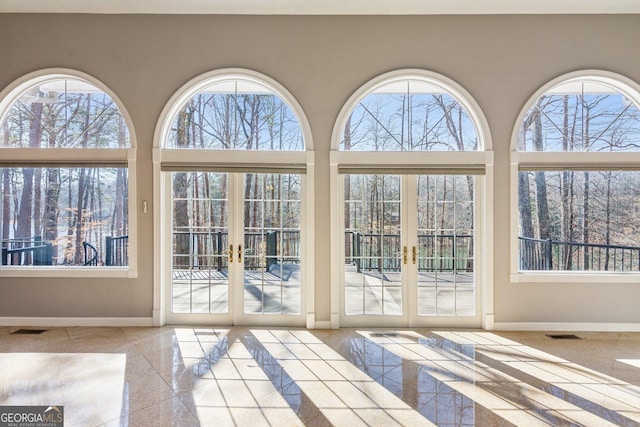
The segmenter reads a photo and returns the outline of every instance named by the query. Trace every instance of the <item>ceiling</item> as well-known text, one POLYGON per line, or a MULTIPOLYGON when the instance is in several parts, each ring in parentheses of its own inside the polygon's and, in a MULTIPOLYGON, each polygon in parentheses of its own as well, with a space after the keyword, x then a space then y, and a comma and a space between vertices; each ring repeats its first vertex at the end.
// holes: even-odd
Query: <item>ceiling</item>
POLYGON ((640 13, 640 0, 634 0, 0 0, 0 13, 85 13, 108 14, 237 14, 260 15, 426 15, 449 14, 634 14, 640 13))

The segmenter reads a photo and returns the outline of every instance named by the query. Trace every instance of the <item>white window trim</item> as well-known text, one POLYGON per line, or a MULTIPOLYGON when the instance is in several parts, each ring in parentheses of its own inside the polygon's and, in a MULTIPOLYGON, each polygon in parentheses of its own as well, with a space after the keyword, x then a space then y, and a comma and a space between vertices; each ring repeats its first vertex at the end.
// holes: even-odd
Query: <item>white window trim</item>
MULTIPOLYGON (((413 169, 413 173, 421 171, 428 173, 455 170, 459 173, 481 173, 485 187, 477 191, 477 204, 476 231, 478 240, 476 265, 482 265, 476 281, 481 303, 478 314, 485 329, 493 329, 493 169, 494 159, 488 123, 478 103, 461 85, 446 76, 430 71, 418 69, 404 69, 385 73, 371 80, 354 92, 341 109, 333 128, 330 153, 331 225, 331 328, 338 329, 343 321, 344 257, 344 235, 342 179, 340 169, 348 168, 368 170, 375 169, 387 173, 404 174, 403 170, 413 169), (478 133, 478 150, 473 152, 412 151, 408 152, 386 151, 340 151, 340 143, 345 124, 352 111, 369 93, 387 84, 408 79, 422 80, 439 87, 452 96, 465 108, 478 133)), ((359 317, 366 317, 368 325, 372 322, 384 327, 404 321, 394 317, 353 316, 348 323, 356 325, 359 317)))
POLYGON ((4 163, 18 167, 22 164, 96 165, 114 163, 126 165, 128 177, 128 202, 129 242, 128 256, 129 265, 125 267, 75 267, 55 266, 51 267, 41 266, 0 266, 0 277, 47 277, 92 278, 100 277, 111 278, 138 278, 137 263, 137 188, 136 169, 137 147, 136 134, 131 117, 120 98, 105 84, 91 75, 76 70, 63 68, 50 68, 32 72, 17 79, 0 92, 0 123, 3 122, 11 107, 28 88, 48 81, 69 78, 75 78, 87 81, 104 92, 114 101, 123 117, 128 128, 130 147, 121 149, 31 148, 22 148, 0 147, 0 158, 4 163))
MULTIPOLYGON (((303 194, 303 216, 301 220, 301 237, 304 242, 301 252, 304 263, 303 272, 302 309, 299 317, 309 330, 316 326, 315 304, 314 221, 315 158, 311 130, 306 114, 294 96, 280 83, 268 76, 252 70, 237 68, 230 68, 210 71, 194 78, 178 89, 166 104, 157 122, 154 135, 153 161, 154 209, 154 238, 157 243, 154 247, 153 326, 163 326, 167 319, 167 291, 171 284, 171 265, 166 261, 171 259, 171 240, 164 237, 172 231, 170 225, 171 213, 169 202, 171 198, 171 186, 162 169, 200 167, 205 169, 244 170, 251 168, 263 169, 268 168, 289 170, 293 173, 300 169, 304 169, 302 190, 303 194), (189 149, 165 148, 164 143, 168 140, 173 119, 187 102, 204 88, 217 82, 235 79, 254 82, 267 87, 280 96, 294 112, 301 128, 305 149, 296 151, 235 150, 189 149)), ((192 323, 199 318, 189 314, 185 320, 192 323)), ((208 321, 217 315, 200 316, 203 321, 208 321)), ((281 319, 273 318, 274 324, 284 324, 281 319)))
POLYGON ((510 172, 510 283, 555 283, 562 284, 585 283, 637 283, 640 277, 640 272, 562 271, 519 271, 518 230, 519 226, 518 185, 518 175, 520 170, 538 170, 559 171, 568 169, 581 170, 621 170, 640 171, 640 152, 562 152, 550 151, 544 152, 518 151, 517 147, 521 124, 527 112, 541 96, 557 85, 574 81, 581 81, 605 84, 614 88, 634 103, 640 108, 640 85, 627 77, 609 71, 592 69, 572 72, 555 78, 537 90, 524 105, 517 118, 511 137, 510 172))

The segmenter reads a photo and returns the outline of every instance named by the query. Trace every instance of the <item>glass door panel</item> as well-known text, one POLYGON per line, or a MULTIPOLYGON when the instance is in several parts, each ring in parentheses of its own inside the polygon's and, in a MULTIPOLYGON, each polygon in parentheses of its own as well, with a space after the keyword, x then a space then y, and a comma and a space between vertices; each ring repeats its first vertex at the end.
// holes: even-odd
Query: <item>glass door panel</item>
POLYGON ((222 314, 229 312, 229 277, 228 250, 229 246, 228 175, 224 173, 186 172, 175 172, 171 174, 172 190, 172 258, 171 281, 171 312, 178 313, 222 314))
POLYGON ((402 283, 402 234, 401 185, 401 176, 387 175, 345 175, 344 193, 345 245, 344 311, 346 315, 384 315, 401 316, 403 312, 402 283))
POLYGON ((244 256, 244 314, 301 314, 301 262, 300 243, 301 232, 300 228, 301 208, 301 174, 246 174, 244 181, 244 247, 242 251, 244 256))
POLYGON ((419 316, 474 316, 476 312, 475 266, 474 257, 474 176, 448 175, 423 175, 417 177, 417 273, 417 312, 419 316))

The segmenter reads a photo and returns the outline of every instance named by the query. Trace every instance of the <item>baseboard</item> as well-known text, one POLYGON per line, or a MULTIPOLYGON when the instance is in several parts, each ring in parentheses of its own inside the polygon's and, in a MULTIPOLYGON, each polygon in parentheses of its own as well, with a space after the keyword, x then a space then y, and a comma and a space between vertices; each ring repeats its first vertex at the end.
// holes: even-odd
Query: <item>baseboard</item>
POLYGON ((483 326, 482 324, 483 329, 488 330, 496 330, 495 317, 493 314, 485 314, 483 321, 483 326))
POLYGON ((566 322, 494 322, 493 326, 493 330, 498 331, 569 331, 592 332, 640 332, 640 324, 636 323, 592 323, 566 322))
POLYGON ((153 327, 153 318, 134 317, 130 318, 88 318, 72 317, 68 318, 52 317, 0 317, 0 326, 14 326, 37 327, 72 327, 76 326, 89 327, 153 327))
POLYGON ((331 322, 329 321, 315 321, 314 329, 330 329, 331 327, 331 322))

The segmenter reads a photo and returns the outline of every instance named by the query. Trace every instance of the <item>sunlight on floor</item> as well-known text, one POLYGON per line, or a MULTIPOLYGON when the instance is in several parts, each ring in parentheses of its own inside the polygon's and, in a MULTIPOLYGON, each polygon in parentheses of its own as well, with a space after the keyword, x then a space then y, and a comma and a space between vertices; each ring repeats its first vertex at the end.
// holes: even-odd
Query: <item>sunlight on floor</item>
POLYGON ((84 426, 99 425, 126 416, 128 410, 126 403, 128 399, 125 378, 126 354, 74 353, 0 353, 0 405, 51 405, 64 406, 65 426, 84 426))

